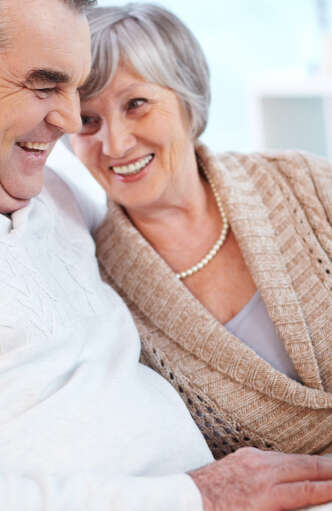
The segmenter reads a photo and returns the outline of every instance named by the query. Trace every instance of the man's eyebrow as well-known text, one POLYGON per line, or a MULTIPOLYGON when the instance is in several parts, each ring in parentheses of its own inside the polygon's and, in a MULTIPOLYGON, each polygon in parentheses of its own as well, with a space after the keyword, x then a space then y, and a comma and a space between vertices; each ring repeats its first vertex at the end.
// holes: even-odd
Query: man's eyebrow
POLYGON ((50 69, 33 69, 27 74, 26 79, 27 82, 32 83, 36 82, 44 84, 57 83, 68 83, 70 80, 70 76, 65 73, 57 71, 50 69))

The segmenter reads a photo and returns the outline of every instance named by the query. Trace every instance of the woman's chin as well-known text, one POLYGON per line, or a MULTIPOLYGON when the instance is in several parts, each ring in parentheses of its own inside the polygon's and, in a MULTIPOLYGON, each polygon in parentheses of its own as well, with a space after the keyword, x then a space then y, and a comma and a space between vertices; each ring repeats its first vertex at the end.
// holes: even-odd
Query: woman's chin
POLYGON ((151 189, 138 192, 131 191, 127 193, 116 193, 113 187, 113 193, 109 195, 112 201, 121 206, 128 212, 138 210, 143 213, 144 211, 148 212, 151 207, 158 207, 158 203, 159 195, 153 194, 151 189))

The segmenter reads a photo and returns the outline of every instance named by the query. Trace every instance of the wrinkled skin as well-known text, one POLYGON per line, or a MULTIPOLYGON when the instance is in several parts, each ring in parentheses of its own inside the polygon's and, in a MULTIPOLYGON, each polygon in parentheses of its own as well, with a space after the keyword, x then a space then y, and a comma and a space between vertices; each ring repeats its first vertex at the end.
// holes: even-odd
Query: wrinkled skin
POLYGON ((66 132, 75 132, 81 128, 80 109, 78 89, 84 82, 90 70, 90 40, 87 19, 74 11, 58 0, 2 0, 0 4, 0 19, 6 21, 2 29, 8 40, 6 46, 0 47, 0 213, 10 213, 25 206, 29 200, 40 192, 44 181, 44 168, 47 156, 60 136, 66 132), (46 148, 38 153, 21 149, 21 143, 42 143, 46 148))
POLYGON ((204 511, 283 511, 296 509, 308 506, 321 504, 332 501, 332 458, 302 455, 291 455, 274 452, 264 452, 254 448, 243 448, 225 458, 193 472, 190 475, 201 492, 203 503, 204 511))

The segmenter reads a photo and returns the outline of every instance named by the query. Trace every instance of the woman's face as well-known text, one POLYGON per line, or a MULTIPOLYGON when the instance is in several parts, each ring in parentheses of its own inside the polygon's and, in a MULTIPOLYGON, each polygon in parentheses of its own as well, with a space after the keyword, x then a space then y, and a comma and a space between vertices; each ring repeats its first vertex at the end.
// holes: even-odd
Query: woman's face
POLYGON ((183 181, 183 173, 188 174, 188 168, 193 160, 193 144, 187 119, 179 100, 173 91, 152 83, 147 82, 128 68, 120 66, 110 85, 99 95, 82 103, 81 112, 83 126, 81 131, 70 138, 76 154, 105 189, 114 201, 130 209, 156 205, 176 190, 178 180, 183 181))

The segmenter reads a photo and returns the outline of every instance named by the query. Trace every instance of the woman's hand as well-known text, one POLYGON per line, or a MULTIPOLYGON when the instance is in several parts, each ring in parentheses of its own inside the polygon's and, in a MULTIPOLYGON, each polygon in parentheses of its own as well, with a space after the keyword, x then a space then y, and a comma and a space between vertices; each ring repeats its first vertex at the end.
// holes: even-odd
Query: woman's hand
POLYGON ((190 475, 201 492, 204 511, 280 511, 297 509, 302 507, 321 504, 332 500, 332 458, 306 455, 286 454, 274 452, 266 452, 250 447, 246 447, 239 450, 223 459, 190 473, 190 475))

